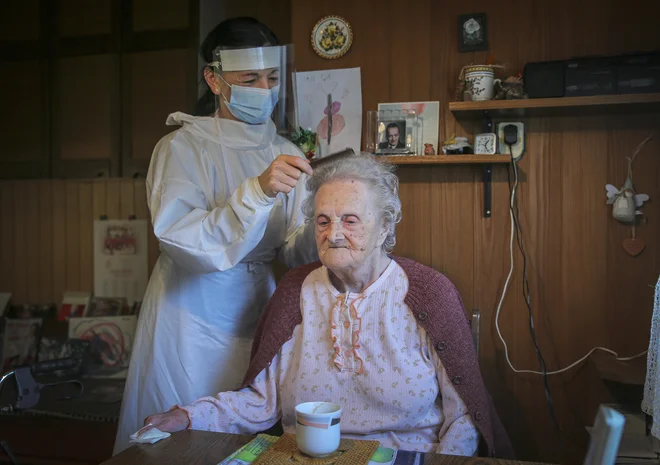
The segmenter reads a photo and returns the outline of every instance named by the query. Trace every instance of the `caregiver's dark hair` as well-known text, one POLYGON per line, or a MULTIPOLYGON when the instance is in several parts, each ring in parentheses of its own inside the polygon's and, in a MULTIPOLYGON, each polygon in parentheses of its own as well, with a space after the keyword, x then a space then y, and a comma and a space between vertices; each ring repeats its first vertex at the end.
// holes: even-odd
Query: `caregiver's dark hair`
MULTIPOLYGON (((250 17, 238 17, 226 20, 218 24, 207 36, 201 45, 199 53, 206 64, 214 61, 213 51, 219 46, 254 47, 279 45, 278 37, 266 26, 254 18, 250 17)), ((206 82, 203 76, 206 65, 202 70, 202 84, 204 91, 196 104, 194 112, 195 116, 209 116, 215 112, 215 96, 206 82)))

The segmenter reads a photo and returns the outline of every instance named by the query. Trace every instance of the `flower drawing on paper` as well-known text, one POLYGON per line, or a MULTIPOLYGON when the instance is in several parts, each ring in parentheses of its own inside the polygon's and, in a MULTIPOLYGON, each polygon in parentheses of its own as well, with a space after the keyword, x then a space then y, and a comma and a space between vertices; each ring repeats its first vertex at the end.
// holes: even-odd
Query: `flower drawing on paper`
POLYGON ((320 47, 326 52, 330 52, 334 50, 340 50, 346 42, 346 33, 343 27, 339 26, 336 22, 330 22, 327 27, 324 28, 320 31, 321 35, 319 43, 320 47))
POLYGON ((346 125, 344 117, 339 112, 341 108, 341 103, 335 100, 329 107, 325 107, 323 112, 325 116, 321 120, 317 126, 317 131, 322 139, 327 139, 329 131, 332 136, 336 136, 342 132, 346 125), (330 130, 329 117, 332 118, 333 122, 331 132, 330 130))

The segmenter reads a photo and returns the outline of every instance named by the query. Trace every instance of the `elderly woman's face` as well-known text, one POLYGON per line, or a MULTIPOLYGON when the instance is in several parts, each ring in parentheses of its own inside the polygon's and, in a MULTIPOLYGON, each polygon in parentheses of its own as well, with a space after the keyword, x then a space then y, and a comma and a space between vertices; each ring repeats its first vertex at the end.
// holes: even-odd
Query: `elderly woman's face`
POLYGON ((375 252, 379 252, 386 237, 386 231, 381 224, 374 197, 366 184, 354 179, 345 179, 332 181, 322 185, 317 192, 315 200, 315 233, 317 248, 321 262, 331 270, 358 266, 375 252))

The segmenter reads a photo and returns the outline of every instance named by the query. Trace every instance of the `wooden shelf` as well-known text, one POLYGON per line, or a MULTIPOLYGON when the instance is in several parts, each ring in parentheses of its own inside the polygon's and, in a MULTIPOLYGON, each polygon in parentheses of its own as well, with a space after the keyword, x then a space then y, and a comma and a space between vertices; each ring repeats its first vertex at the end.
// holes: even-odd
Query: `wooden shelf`
POLYGON ((444 155, 406 156, 386 156, 378 157, 397 165, 426 165, 449 164, 495 164, 510 163, 510 155, 497 155, 444 155))
POLYGON ((481 119, 486 111, 491 118, 519 116, 554 116, 561 115, 565 116, 591 114, 607 114, 643 112, 660 112, 660 93, 652 94, 635 94, 556 98, 513 100, 492 100, 480 102, 449 102, 449 108, 458 119, 481 119))

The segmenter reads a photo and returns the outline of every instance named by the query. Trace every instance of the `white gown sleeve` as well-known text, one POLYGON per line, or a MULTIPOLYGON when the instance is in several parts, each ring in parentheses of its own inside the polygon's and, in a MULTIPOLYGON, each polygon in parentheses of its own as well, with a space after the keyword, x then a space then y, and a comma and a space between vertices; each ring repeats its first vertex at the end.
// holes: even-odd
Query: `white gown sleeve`
POLYGON ((303 173, 294 190, 288 195, 286 217, 287 228, 285 242, 279 251, 279 257, 281 261, 291 268, 299 266, 319 260, 315 241, 314 222, 305 223, 305 218, 302 212, 302 203, 308 197, 308 192, 305 184, 308 176, 303 173))
POLYGON ((223 271, 233 267, 255 248, 263 237, 275 201, 264 194, 256 178, 246 179, 235 191, 224 206, 212 208, 207 198, 199 186, 203 185, 202 178, 209 176, 210 168, 198 154, 190 154, 192 147, 182 147, 179 141, 164 139, 155 150, 148 180, 149 203, 155 235, 159 239, 162 249, 176 262, 190 271, 200 273, 223 271), (174 150, 183 152, 175 154, 174 150))
POLYGON ((241 390, 220 393, 214 396, 200 398, 188 406, 183 407, 177 406, 187 412, 190 420, 190 429, 239 434, 254 434, 268 429, 275 425, 281 417, 281 412, 277 388, 276 378, 279 368, 279 354, 274 357, 269 366, 260 373, 251 385, 241 390))
MULTIPOLYGON (((430 354, 436 368, 437 378, 440 391, 444 421, 438 434, 439 444, 436 453, 448 455, 473 456, 477 454, 479 443, 479 434, 463 401, 450 380, 442 363, 435 350, 431 349, 430 354)), ((433 342, 427 339, 428 347, 433 347, 433 342)))

